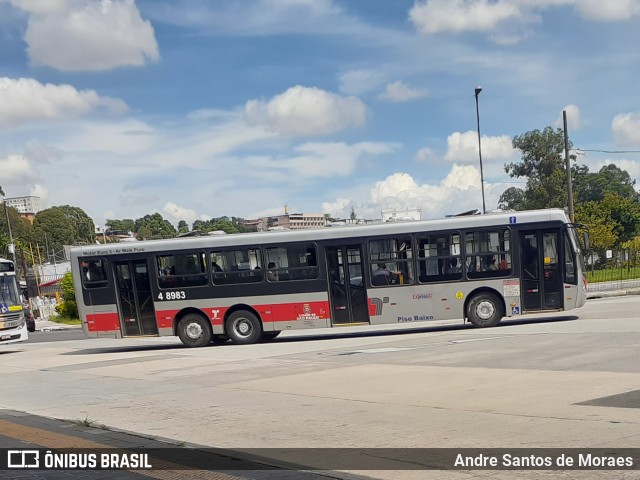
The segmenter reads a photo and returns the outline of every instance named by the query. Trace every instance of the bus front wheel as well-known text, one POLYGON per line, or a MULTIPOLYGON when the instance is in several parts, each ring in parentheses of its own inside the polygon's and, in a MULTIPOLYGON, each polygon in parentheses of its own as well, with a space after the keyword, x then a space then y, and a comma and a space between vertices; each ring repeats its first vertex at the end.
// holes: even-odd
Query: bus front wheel
POLYGON ((503 316, 503 308, 501 303, 497 296, 491 293, 480 293, 472 298, 468 305, 468 317, 471 323, 477 327, 491 327, 497 325, 503 316))
POLYGON ((194 314, 188 314, 180 320, 178 324, 178 336, 184 345, 190 347, 202 347, 208 345, 212 339, 212 333, 209 321, 200 315, 194 314))
POLYGON ((226 322, 226 333, 233 343, 238 344, 252 344, 258 342, 262 336, 262 326, 260 320, 252 313, 248 311, 241 310, 231 313, 226 322))

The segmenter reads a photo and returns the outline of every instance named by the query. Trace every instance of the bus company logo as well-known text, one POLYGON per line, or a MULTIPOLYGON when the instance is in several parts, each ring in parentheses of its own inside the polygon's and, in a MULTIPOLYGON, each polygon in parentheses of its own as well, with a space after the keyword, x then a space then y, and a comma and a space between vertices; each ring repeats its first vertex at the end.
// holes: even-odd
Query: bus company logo
POLYGON ((39 468, 40 464, 39 459, 40 452, 37 450, 7 450, 7 468, 12 469, 39 468))
POLYGON ((416 293, 418 294, 413 294, 412 297, 413 300, 428 300, 432 299, 432 294, 430 293, 416 293))

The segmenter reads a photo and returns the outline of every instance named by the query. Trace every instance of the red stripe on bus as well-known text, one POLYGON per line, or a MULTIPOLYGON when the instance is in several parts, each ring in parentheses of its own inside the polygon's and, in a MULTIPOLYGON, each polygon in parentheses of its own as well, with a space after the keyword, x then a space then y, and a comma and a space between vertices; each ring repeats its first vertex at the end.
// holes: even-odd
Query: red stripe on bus
POLYGON ((87 323, 88 331, 92 332, 101 331, 120 331, 119 317, 118 313, 97 313, 95 314, 87 314, 87 323))

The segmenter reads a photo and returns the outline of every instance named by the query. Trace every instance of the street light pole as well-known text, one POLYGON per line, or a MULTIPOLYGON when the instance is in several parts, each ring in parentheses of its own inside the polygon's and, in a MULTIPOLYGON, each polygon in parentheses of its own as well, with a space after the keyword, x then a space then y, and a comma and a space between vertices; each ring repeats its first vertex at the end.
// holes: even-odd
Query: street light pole
POLYGON ((480 125, 478 96, 483 89, 478 85, 475 89, 476 112, 477 114, 477 129, 478 137, 479 153, 479 157, 481 180, 481 187, 482 195, 483 211, 486 215, 486 208, 484 188, 483 165, 482 161, 481 142, 480 125))

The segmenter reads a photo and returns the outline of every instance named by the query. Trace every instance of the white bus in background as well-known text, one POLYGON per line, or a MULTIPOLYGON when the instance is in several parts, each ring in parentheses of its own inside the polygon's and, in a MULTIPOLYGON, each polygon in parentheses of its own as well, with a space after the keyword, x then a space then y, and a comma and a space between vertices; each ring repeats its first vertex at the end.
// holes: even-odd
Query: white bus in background
POLYGON ((26 322, 24 315, 23 305, 16 275, 14 262, 6 259, 0 258, 0 345, 28 340, 28 334, 26 322))

